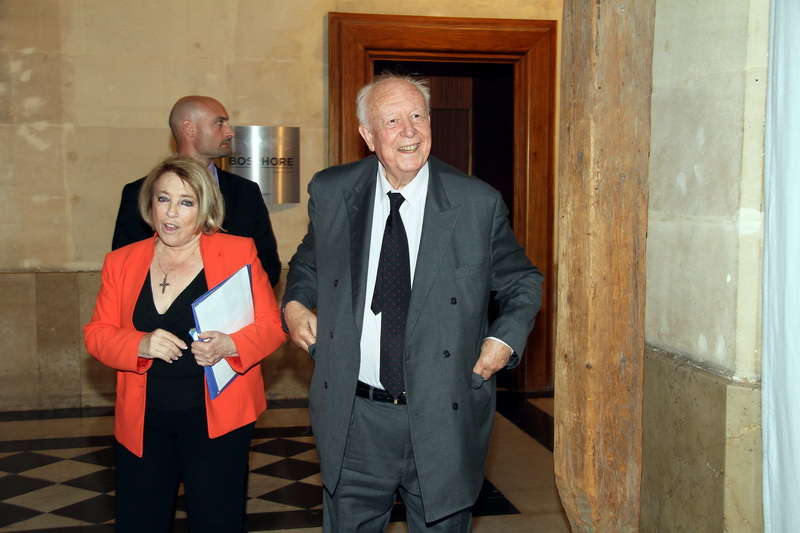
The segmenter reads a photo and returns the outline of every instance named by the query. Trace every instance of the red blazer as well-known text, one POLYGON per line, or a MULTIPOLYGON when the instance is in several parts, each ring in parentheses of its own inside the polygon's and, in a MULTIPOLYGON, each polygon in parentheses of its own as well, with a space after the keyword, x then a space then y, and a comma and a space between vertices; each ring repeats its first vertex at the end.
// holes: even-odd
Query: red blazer
MULTIPOLYGON (((154 255, 154 238, 131 244, 107 254, 102 273, 102 283, 91 322, 84 326, 85 345, 89 353, 107 366, 118 370, 115 412, 115 438, 136 456, 142 457, 147 372, 153 360, 138 357, 139 343, 146 333, 135 330, 132 321, 134 308, 154 255)), ((278 307, 269 281, 257 257, 256 249, 252 239, 217 233, 211 236, 201 235, 200 249, 208 285, 213 287, 234 273, 245 264, 251 263, 255 318, 254 323, 231 335, 240 356, 227 358, 232 368, 240 374, 215 400, 211 401, 206 385, 206 410, 210 438, 218 437, 254 421, 267 408, 260 361, 280 346, 285 339, 278 307)))

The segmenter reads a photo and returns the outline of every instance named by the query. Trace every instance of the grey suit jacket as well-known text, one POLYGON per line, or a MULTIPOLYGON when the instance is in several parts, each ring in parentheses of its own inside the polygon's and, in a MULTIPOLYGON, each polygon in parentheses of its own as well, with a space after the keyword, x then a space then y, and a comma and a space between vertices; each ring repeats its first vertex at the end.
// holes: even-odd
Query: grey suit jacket
MULTIPOLYGON (((427 521, 433 521, 473 505, 482 484, 495 407, 495 380, 473 380, 472 370, 486 336, 500 338, 521 355, 541 302, 542 275, 529 261, 510 229, 507 210, 498 192, 480 180, 468 176, 438 160, 430 158, 430 176, 419 252, 408 314, 404 363, 411 436, 427 521), (491 290, 499 304, 499 316, 489 325, 487 313, 491 290)), ((323 170, 314 176, 309 186, 309 230, 291 261, 283 304, 293 300, 318 311, 317 343, 309 349, 316 363, 309 392, 310 413, 325 486, 332 492, 338 483, 359 370, 361 331, 365 296, 370 233, 378 160, 374 155, 363 160, 323 170)), ((516 355, 509 366, 519 362, 516 355)))

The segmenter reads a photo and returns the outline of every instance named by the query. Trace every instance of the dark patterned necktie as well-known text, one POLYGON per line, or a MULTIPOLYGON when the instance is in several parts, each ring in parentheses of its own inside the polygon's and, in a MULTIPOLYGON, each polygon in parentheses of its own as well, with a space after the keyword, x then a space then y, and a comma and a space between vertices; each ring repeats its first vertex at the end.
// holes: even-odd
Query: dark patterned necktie
POLYGON ((399 210, 405 198, 399 193, 388 192, 391 210, 386 222, 380 254, 375 289, 370 309, 376 314, 381 313, 380 365, 380 381, 391 395, 396 398, 404 392, 403 360, 406 319, 411 290, 410 275, 410 262, 407 237, 399 210))

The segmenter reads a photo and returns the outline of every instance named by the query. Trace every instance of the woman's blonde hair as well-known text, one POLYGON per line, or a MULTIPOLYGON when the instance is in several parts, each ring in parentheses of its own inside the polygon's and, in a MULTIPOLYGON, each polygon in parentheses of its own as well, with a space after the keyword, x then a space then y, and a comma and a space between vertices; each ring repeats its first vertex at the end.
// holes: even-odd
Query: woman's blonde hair
POLYGON ((201 163, 193 158, 181 156, 173 156, 161 162, 147 175, 140 190, 138 203, 140 212, 145 222, 156 232, 155 224, 152 215, 155 198, 155 186, 160 177, 167 173, 174 173, 189 187, 197 198, 198 216, 195 231, 199 229, 206 234, 212 234, 222 229, 225 213, 224 201, 218 186, 214 181, 208 169, 201 163))

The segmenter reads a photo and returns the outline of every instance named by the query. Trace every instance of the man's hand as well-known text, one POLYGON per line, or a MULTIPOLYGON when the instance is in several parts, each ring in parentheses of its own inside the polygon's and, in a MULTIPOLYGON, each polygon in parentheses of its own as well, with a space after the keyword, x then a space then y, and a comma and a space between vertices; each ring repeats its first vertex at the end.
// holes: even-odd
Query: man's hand
POLYGON ((473 372, 483 377, 484 381, 489 379, 498 371, 506 367, 512 354, 512 349, 501 342, 487 337, 483 342, 479 358, 474 367, 473 372))
POLYGON ((289 301, 284 308, 284 320, 289 330, 291 340, 299 347, 308 353, 309 346, 316 343, 317 327, 317 316, 311 311, 303 305, 296 301, 289 301))

